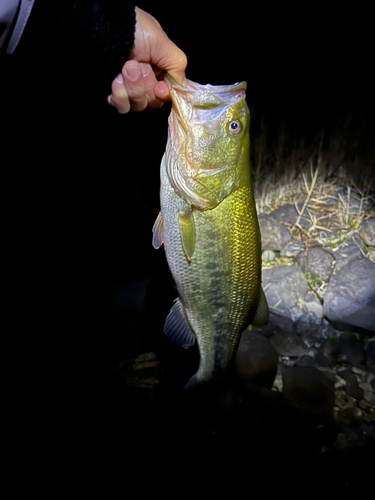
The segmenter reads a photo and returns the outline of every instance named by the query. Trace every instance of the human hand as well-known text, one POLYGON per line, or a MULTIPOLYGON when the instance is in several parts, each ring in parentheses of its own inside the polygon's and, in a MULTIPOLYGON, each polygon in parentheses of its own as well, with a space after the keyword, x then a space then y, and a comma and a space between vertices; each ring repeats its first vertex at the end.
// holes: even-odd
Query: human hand
POLYGON ((136 6, 136 20, 135 41, 128 60, 123 67, 121 72, 112 83, 112 93, 108 98, 108 102, 117 109, 118 113, 127 113, 132 109, 136 111, 142 111, 148 106, 153 109, 161 107, 164 102, 171 100, 168 89, 162 78, 165 70, 179 83, 185 85, 185 70, 187 63, 186 55, 169 39, 156 19, 136 6))

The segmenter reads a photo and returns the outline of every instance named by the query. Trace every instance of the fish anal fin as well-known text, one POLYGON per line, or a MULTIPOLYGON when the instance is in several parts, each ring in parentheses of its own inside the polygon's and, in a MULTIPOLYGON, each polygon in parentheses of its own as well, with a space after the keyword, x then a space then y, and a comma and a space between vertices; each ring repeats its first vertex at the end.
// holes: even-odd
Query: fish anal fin
POLYGON ((251 323, 254 326, 260 326, 265 325, 268 323, 268 319, 269 313, 267 300, 264 293, 263 289, 261 288, 260 292, 260 296, 257 309, 251 323))
POLYGON ((160 248, 164 241, 163 236, 163 221, 162 216, 160 211, 152 229, 153 234, 152 243, 153 247, 156 249, 160 248))
POLYGON ((195 248, 196 232, 194 218, 192 209, 189 205, 186 210, 179 212, 178 217, 179 230, 182 244, 183 250, 189 263, 194 253, 195 248))
POLYGON ((195 341, 195 336, 190 327, 185 316, 183 306, 178 298, 177 298, 168 315, 164 327, 164 334, 172 341, 177 344, 186 349, 194 345, 195 341))

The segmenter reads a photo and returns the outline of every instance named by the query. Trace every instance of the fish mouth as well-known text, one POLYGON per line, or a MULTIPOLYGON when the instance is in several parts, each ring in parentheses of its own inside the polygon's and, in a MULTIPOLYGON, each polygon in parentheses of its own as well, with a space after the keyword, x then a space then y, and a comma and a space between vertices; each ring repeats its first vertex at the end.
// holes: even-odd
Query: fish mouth
POLYGON ((213 93, 211 94, 219 95, 222 100, 221 103, 225 100, 232 101, 236 101, 240 99, 236 98, 230 98, 230 95, 234 95, 245 91, 247 87, 247 83, 244 81, 238 82, 234 84, 228 85, 211 85, 209 84, 205 85, 199 84, 190 80, 186 79, 186 86, 181 85, 177 83, 175 79, 168 73, 164 74, 164 79, 169 89, 177 90, 180 92, 194 94, 198 92, 213 93))
POLYGON ((228 108, 238 101, 245 97, 247 85, 245 81, 240 82, 230 85, 202 85, 186 79, 186 86, 178 84, 170 74, 166 72, 164 79, 171 95, 173 108, 178 118, 178 122, 186 134, 191 127, 191 123, 210 123, 219 122, 225 115, 228 108))

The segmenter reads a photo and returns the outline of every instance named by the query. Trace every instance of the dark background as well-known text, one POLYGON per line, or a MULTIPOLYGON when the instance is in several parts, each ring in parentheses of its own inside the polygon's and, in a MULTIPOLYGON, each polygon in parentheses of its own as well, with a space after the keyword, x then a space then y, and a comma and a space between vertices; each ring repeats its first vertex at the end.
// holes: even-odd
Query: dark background
MULTIPOLYGON (((153 250, 151 229, 159 209, 159 166, 165 148, 170 103, 159 110, 120 115, 105 102, 110 90, 93 68, 86 67, 67 32, 55 29, 54 20, 59 12, 49 7, 48 11, 39 10, 13 56, 1 60, 1 162, 3 180, 5 269, 11 278, 5 287, 7 308, 10 313, 10 333, 17 346, 11 353, 15 363, 19 352, 31 350, 34 364, 43 368, 43 382, 54 386, 62 377, 68 397, 76 394, 79 401, 97 392, 119 361, 150 350, 158 353, 171 375, 169 383, 180 388, 194 371, 198 353, 186 353, 166 343, 162 331, 163 322, 176 295, 165 261, 163 249, 153 250), (72 376, 74 391, 68 382, 72 376)), ((248 81, 247 102, 252 111, 251 136, 256 137, 263 117, 271 131, 281 124, 309 138, 322 129, 330 131, 352 111, 356 123, 371 134, 374 129, 373 119, 374 103, 370 73, 372 62, 368 13, 340 8, 332 12, 316 9, 315 4, 301 4, 296 8, 253 5, 248 2, 215 3, 205 1, 194 4, 139 2, 139 6, 156 17, 170 38, 186 53, 188 59, 187 78, 203 84, 231 84, 241 80, 248 81)))

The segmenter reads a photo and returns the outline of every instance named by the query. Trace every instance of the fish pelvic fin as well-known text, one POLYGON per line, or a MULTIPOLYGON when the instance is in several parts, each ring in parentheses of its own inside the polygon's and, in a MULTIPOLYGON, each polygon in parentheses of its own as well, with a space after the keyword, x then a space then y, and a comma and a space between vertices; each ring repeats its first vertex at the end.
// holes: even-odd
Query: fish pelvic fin
POLYGON ((264 293, 263 289, 261 288, 260 292, 260 296, 257 309, 251 323, 254 326, 259 326, 266 325, 268 322, 269 312, 267 300, 264 293))
POLYGON ((164 334, 172 341, 177 344, 186 349, 193 346, 195 342, 195 336, 190 327, 186 318, 185 312, 182 304, 179 298, 177 298, 168 315, 164 327, 164 334))
POLYGON ((163 221, 162 216, 160 211, 152 229, 153 234, 152 243, 153 247, 156 249, 160 248, 164 241, 163 236, 163 221))
POLYGON ((190 263, 192 257, 194 253, 195 247, 196 235, 196 231, 193 213, 192 207, 188 206, 186 210, 179 212, 178 217, 179 230, 182 244, 183 250, 188 261, 190 263))

